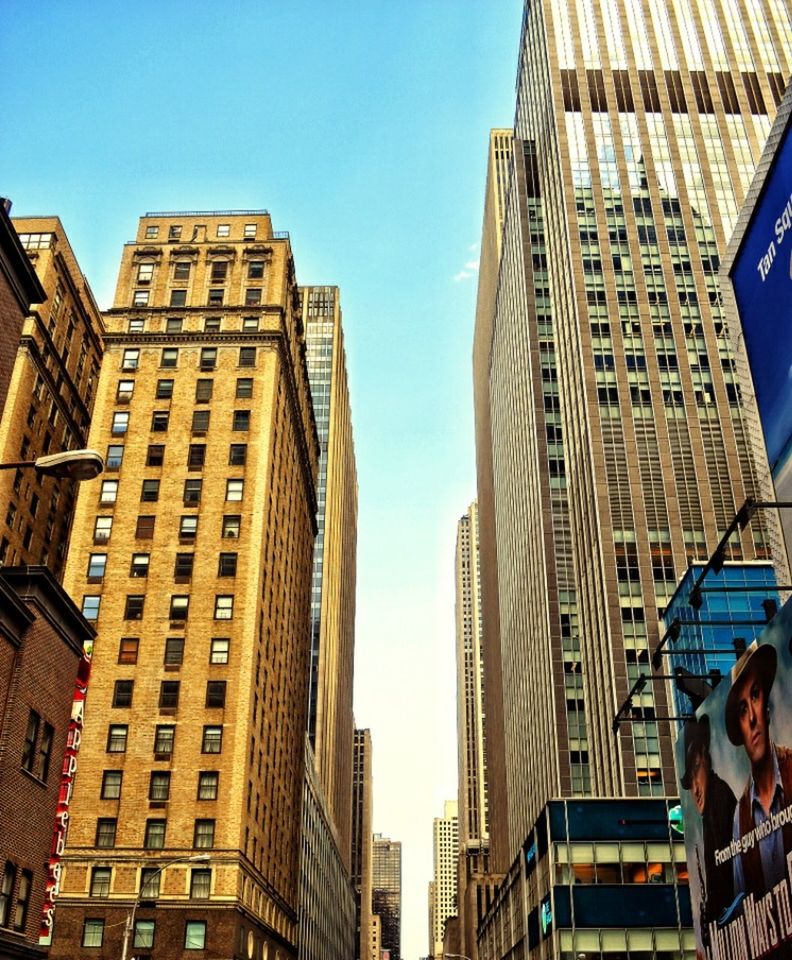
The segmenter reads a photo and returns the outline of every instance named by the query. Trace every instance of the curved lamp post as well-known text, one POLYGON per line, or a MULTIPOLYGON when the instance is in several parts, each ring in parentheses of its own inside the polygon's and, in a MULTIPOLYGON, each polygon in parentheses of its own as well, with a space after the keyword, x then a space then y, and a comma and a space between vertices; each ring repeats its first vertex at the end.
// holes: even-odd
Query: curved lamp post
POLYGON ((79 481, 92 480, 104 470, 104 462, 102 456, 94 450, 83 449, 42 456, 35 460, 16 461, 0 464, 0 470, 23 468, 33 468, 40 474, 79 481))
MULTIPOLYGON (((136 911, 142 899, 142 881, 141 888, 138 892, 131 911, 127 916, 125 924, 121 960, 127 960, 128 951, 130 936, 134 928, 136 911)), ((155 877, 159 877, 165 869, 174 864, 185 862, 205 862, 211 859, 210 854, 196 854, 198 855, 184 856, 175 858, 165 863, 153 872, 147 879, 148 882, 155 877)))

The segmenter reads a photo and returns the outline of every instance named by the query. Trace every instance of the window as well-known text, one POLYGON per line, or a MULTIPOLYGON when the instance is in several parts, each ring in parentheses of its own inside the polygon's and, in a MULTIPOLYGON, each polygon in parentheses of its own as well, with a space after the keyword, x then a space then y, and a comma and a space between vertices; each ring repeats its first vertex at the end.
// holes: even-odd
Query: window
POLYGON ((145 239, 156 239, 158 235, 159 227, 150 225, 146 227, 145 234, 145 239))
POLYGON ((46 783, 48 777, 50 766, 54 734, 54 729, 50 724, 45 722, 39 746, 39 778, 46 783))
POLYGON ((120 380, 117 386, 116 401, 120 403, 129 403, 132 398, 134 390, 135 382, 134 380, 120 380))
POLYGON ((120 639, 119 645, 118 660, 118 664, 136 664, 138 656, 139 638, 134 638, 126 637, 120 639))
POLYGON ((259 328, 259 317, 243 317, 242 322, 242 330, 245 332, 256 332, 259 328))
POLYGON ((200 503, 202 486, 202 480, 198 479, 188 479, 184 481, 183 501, 184 505, 196 506, 200 503))
POLYGON ((94 534, 94 543, 100 543, 108 541, 112 530, 112 517, 100 516, 95 519, 94 534))
POLYGON ((128 734, 128 726, 125 724, 115 724, 108 727, 108 734, 106 752, 111 753, 126 753, 128 734))
POLYGON ((227 479, 226 494, 226 500, 238 502, 243 500, 244 481, 240 479, 227 479))
POLYGON ((183 320, 180 318, 168 318, 166 321, 166 333, 171 334, 181 333, 183 328, 183 320))
POLYGON ((133 947, 152 948, 154 943, 155 921, 151 920, 136 919, 134 928, 133 947))
POLYGON ((23 869, 20 874, 18 885, 16 906, 13 926, 15 931, 20 932, 25 930, 32 887, 33 875, 31 871, 23 869))
POLYGON ((178 358, 178 348, 163 348, 161 356, 160 366, 164 368, 174 368, 177 366, 178 358))
POLYGON ((216 800, 218 795, 219 772, 215 771, 199 771, 197 800, 216 800))
POLYGON ((159 379, 157 383, 156 394, 155 393, 156 399, 172 399, 174 384, 174 379, 159 379))
POLYGON ((213 261, 211 264, 210 283, 215 284, 221 284, 225 283, 227 277, 228 261, 213 261))
POLYGON ((205 409, 193 411, 192 426, 192 433, 198 435, 202 435, 206 433, 208 429, 210 421, 210 411, 205 409))
POLYGON ((246 460, 247 444, 231 444, 229 451, 229 465, 245 466, 246 460))
POLYGON ((241 515, 226 515, 223 517, 222 532, 222 536, 225 538, 237 538, 240 536, 241 522, 241 515))
POLYGON ((264 262, 259 260, 253 260, 248 263, 248 270, 247 275, 249 279, 262 279, 264 275, 264 262))
POLYGON ((99 616, 101 597, 96 595, 87 595, 83 597, 82 610, 83 617, 88 621, 96 621, 99 616))
POLYGON ((162 873, 159 868, 142 868, 140 879, 140 899, 156 900, 159 896, 160 890, 160 881, 162 873))
POLYGON ((237 568, 237 553, 220 553, 218 565, 218 577, 232 577, 236 576, 237 568))
POLYGON ((126 349, 123 351, 121 368, 124 371, 137 371, 139 364, 140 350, 136 348, 132 349, 126 349))
POLYGON ((155 516, 146 516, 140 515, 137 519, 135 535, 137 539, 152 539, 154 534, 155 520, 155 516))
POLYGON ((154 753, 158 755, 171 755, 173 752, 175 736, 175 727, 172 725, 157 725, 155 730, 154 749, 154 753))
POLYGON ((174 280, 185 281, 189 279, 190 275, 191 265, 189 261, 176 261, 174 264, 174 269, 173 276, 174 280))
POLYGON ((206 317, 204 323, 204 332, 216 332, 220 331, 222 318, 218 317, 206 317))
POLYGON ((230 236, 230 224, 219 224, 217 227, 217 238, 226 238, 230 236))
POLYGON ((121 795, 123 772, 119 770, 105 770, 103 773, 102 783, 100 795, 101 799, 119 799, 121 795))
POLYGON ((120 444, 108 445, 107 449, 107 453, 105 461, 105 468, 108 470, 119 470, 122 464, 124 450, 124 446, 120 444))
POLYGON ((35 746, 38 735, 40 720, 38 713, 31 709, 29 712, 21 763, 22 768, 33 773, 35 757, 35 746))
POLYGON ((151 431, 156 432, 164 432, 168 430, 169 416, 169 411, 155 411, 152 415, 151 431))
POLYGON ((100 818, 97 820, 96 843, 96 847, 101 848, 110 848, 114 847, 115 843, 117 822, 115 818, 100 818))
POLYGON ((126 433, 128 429, 130 415, 128 411, 116 411, 113 416, 111 431, 113 435, 122 435, 126 433))
POLYGON ((185 933, 184 946, 185 950, 204 950, 206 945, 207 922, 203 920, 188 920, 185 925, 185 933))
POLYGON ((239 367, 254 367, 256 362, 256 347, 241 347, 239 353, 239 367))
POLYGON ((90 554, 87 573, 87 577, 90 582, 95 582, 100 580, 104 577, 107 559, 107 554, 101 553, 90 554))
POLYGON ((178 308, 185 307, 187 302, 187 290, 182 288, 180 289, 172 289, 170 295, 169 306, 178 308))
POLYGON ((0 883, 0 927, 8 927, 10 918, 12 897, 16 879, 16 866, 10 861, 6 861, 2 878, 2 883, 0 883))
POLYGON ((178 582, 186 582, 190 580, 192 576, 194 560, 194 554, 190 553, 177 553, 176 556, 174 571, 174 579, 178 582))
POLYGON ((258 288, 248 287, 245 292, 245 306, 258 306, 261 304, 262 296, 262 289, 258 288))
POLYGON ((166 820, 162 819, 148 819, 146 823, 144 841, 144 847, 147 849, 161 849, 164 847, 166 827, 166 820))
POLYGON ((233 609, 234 597, 231 595, 216 595, 215 599, 214 620, 231 620, 233 617, 233 609))
POLYGON ((233 414, 232 429, 234 431, 245 431, 249 430, 250 424, 250 410, 235 410, 233 414))
POLYGON ((229 658, 230 638, 212 638, 210 648, 210 663, 215 664, 227 664, 229 658))
POLYGON ((217 348, 211 347, 201 348, 200 361, 200 370, 210 370, 216 368, 217 358, 217 348))
POLYGON ((190 881, 190 897, 193 899, 206 899, 210 897, 211 879, 211 869, 192 869, 190 881))
POLYGON ((223 730, 222 726, 204 726, 203 731, 202 748, 202 752, 206 754, 217 754, 221 753, 222 747, 222 734, 223 730))
POLYGON ((134 680, 116 680, 114 686, 113 700, 112 704, 114 708, 127 708, 131 707, 133 694, 134 680))
POLYGON ((212 680, 207 682, 206 695, 206 708, 222 708, 225 706, 226 692, 226 681, 216 681, 212 680))
POLYGON ((100 505, 114 504, 116 502, 118 489, 119 480, 103 480, 100 490, 100 505))
POLYGON ((147 261, 139 264, 138 268, 137 281, 138 284, 150 284, 153 276, 154 268, 154 262, 147 261))
POLYGON ((206 444, 191 444, 188 449, 188 454, 187 463, 188 469, 199 469, 203 467, 205 463, 206 448, 206 444))
POLYGON ((170 619, 179 621, 187 619, 189 608, 189 596, 185 595, 172 595, 170 603, 170 619))
POLYGON ((126 599, 125 608, 124 619, 129 620, 140 620, 143 616, 145 598, 141 595, 127 595, 126 599))
POLYGON ((181 541, 190 541, 194 540, 197 534, 198 516, 182 516, 180 519, 180 528, 179 533, 181 541))
POLYGON ((215 819, 196 819, 194 829, 194 848, 201 849, 210 849, 214 846, 215 819))
POLYGON ((174 709, 178 708, 180 689, 180 681, 161 681, 159 701, 159 707, 162 709, 174 709))
POLYGON ((159 493, 160 481, 157 479, 148 479, 142 481, 140 502, 156 502, 159 498, 159 493))
POLYGON ((150 776, 149 795, 149 799, 153 801, 166 801, 169 799, 170 777, 170 773, 166 771, 153 771, 150 776))
POLYGON ((164 663, 167 666, 177 666, 182 664, 184 651, 184 638, 167 638, 165 646, 164 663))
POLYGON ((238 378, 236 384, 236 398, 251 398, 253 394, 253 382, 252 378, 238 378))
POLYGON ((150 554, 146 553, 136 553, 132 555, 130 573, 130 577, 147 577, 149 569, 150 559, 150 554))
POLYGON ((135 290, 133 296, 133 307, 144 307, 148 305, 149 297, 149 290, 135 290))
POLYGON ((135 318, 129 320, 128 325, 128 333, 142 333, 144 330, 145 322, 143 319, 135 318))
POLYGON ((196 384, 195 402, 199 403, 208 402, 212 400, 213 384, 213 380, 209 379, 199 379, 196 384))
POLYGON ((90 897, 108 897, 110 892, 110 887, 112 870, 108 867, 93 867, 91 872, 90 897))
POLYGON ((223 288, 213 288, 209 290, 208 299, 208 306, 220 306, 223 304, 224 292, 223 288))
POLYGON ((182 225, 169 225, 168 240, 176 240, 180 239, 182 231, 182 225))
POLYGON ((83 947, 101 947, 103 942, 104 920, 100 919, 90 919, 86 918, 83 925, 82 944, 83 947))
POLYGON ((244 239, 255 239, 257 230, 257 226, 254 222, 253 224, 244 224, 244 230, 243 235, 244 239))

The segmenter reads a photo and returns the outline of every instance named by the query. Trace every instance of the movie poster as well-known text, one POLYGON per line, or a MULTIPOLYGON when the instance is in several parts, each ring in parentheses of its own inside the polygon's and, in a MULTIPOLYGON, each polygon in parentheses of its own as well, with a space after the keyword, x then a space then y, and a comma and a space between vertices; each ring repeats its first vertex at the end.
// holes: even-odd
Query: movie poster
POLYGON ((788 602, 738 661, 680 732, 676 746, 676 763, 684 821, 685 842, 698 955, 707 960, 751 960, 792 956, 792 649, 792 601, 788 602))

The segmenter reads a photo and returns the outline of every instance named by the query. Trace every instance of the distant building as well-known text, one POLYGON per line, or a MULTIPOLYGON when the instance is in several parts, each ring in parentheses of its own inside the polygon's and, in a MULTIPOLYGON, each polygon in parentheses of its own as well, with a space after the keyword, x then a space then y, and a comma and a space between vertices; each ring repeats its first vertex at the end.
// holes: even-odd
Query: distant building
POLYGON ((373 838, 372 905, 373 912, 380 917, 380 950, 389 952, 391 960, 401 960, 401 842, 392 840, 376 832, 373 838))
POLYGON ((114 308, 104 315, 108 332, 90 441, 107 459, 102 482, 84 486, 78 499, 65 583, 99 633, 85 727, 51 954, 52 958, 120 957, 126 920, 138 899, 128 956, 194 957, 197 950, 216 956, 297 956, 298 890, 309 666, 311 565, 315 532, 318 447, 305 356, 304 324, 288 234, 274 232, 267 211, 147 214, 123 252, 114 308))
POLYGON ((457 801, 445 801, 443 816, 434 818, 433 825, 433 880, 431 886, 431 897, 432 937, 430 945, 430 953, 437 958, 442 956, 446 919, 457 914, 457 868, 459 856, 459 839, 458 806, 457 801))
POLYGON ((371 948, 373 856, 372 827, 373 796, 372 745, 370 729, 355 729, 355 736, 353 770, 352 866, 351 880, 356 893, 357 957, 361 960, 378 960, 378 956, 371 958, 369 952, 371 948))
POLYGON ((47 953, 39 944, 51 882, 49 861, 56 844, 56 812, 59 827, 68 815, 68 788, 62 790, 65 748, 79 742, 79 719, 72 721, 77 679, 86 680, 88 659, 84 657, 84 648, 90 649, 95 633, 47 568, 39 567, 2 567, 0 575, 0 797, 0 958, 41 958, 47 953))
MULTIPOLYGON (((103 349, 103 320, 58 217, 13 218, 12 222, 44 292, 27 315, 19 337, 5 405, 0 418, 0 462, 29 461, 43 455, 87 447, 103 349)), ((0 564, 46 565, 61 581, 73 517, 77 486, 73 481, 43 476, 31 470, 0 471, 0 564)))

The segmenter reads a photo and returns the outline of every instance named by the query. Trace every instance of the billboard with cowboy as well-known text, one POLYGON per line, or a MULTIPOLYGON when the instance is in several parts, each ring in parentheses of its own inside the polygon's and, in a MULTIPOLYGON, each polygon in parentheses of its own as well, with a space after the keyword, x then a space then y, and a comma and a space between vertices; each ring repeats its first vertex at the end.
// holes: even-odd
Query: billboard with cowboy
POLYGON ((676 743, 676 759, 684 817, 685 841, 698 956, 710 960, 792 956, 792 749, 792 615, 792 601, 788 601, 760 636, 737 661, 731 671, 684 726, 676 743))

